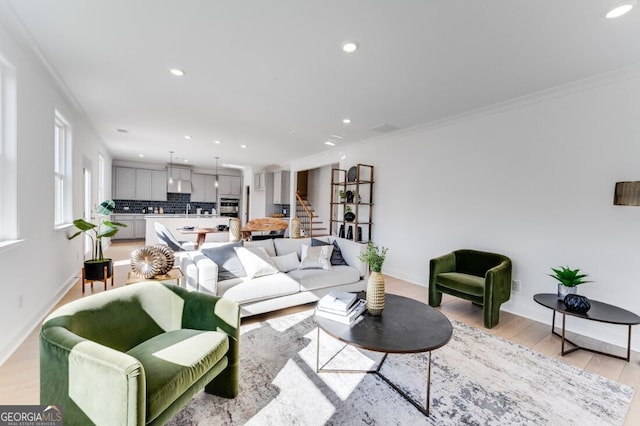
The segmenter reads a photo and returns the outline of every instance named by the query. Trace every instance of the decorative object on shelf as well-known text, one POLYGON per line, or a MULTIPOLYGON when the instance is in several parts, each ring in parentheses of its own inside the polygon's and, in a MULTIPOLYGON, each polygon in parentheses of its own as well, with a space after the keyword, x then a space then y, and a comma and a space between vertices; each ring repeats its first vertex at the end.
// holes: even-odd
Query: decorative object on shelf
POLYGON ((84 262, 85 272, 85 280, 90 281, 99 281, 112 276, 113 266, 112 259, 104 258, 102 242, 102 238, 115 236, 121 227, 126 227, 127 225, 122 223, 103 220, 104 217, 112 214, 115 209, 115 202, 112 200, 106 200, 96 207, 96 213, 99 217, 98 224, 91 223, 82 218, 74 220, 73 225, 79 230, 67 238, 70 240, 84 233, 91 239, 93 247, 91 259, 84 262), (107 277, 104 277, 104 267, 107 266, 107 277))
POLYGON ((229 222, 229 241, 232 242, 240 241, 242 239, 241 228, 241 222, 239 218, 231 218, 229 222))
POLYGON ((346 191, 346 201, 349 203, 353 203, 354 201, 354 191, 348 190, 350 191, 346 191))
POLYGON ((340 225, 339 232, 338 236, 341 238, 345 238, 345 229, 344 225, 340 225))
POLYGON ((573 270, 567 266, 568 267, 551 268, 554 274, 547 274, 558 281, 558 300, 564 300, 568 294, 577 294, 577 285, 592 282, 584 280, 588 275, 586 274, 580 274, 580 269, 575 269, 573 270))
POLYGON ((354 166, 350 168, 349 169, 347 173, 347 182, 356 182, 357 178, 357 168, 358 167, 354 166))
POLYGON ((356 216, 352 211, 351 207, 347 206, 345 208, 345 212, 344 217, 345 221, 349 222, 353 222, 355 220, 356 216))
POLYGON ((376 316, 381 315, 384 308, 385 300, 385 286, 384 277, 381 272, 381 269, 385 259, 388 249, 384 247, 379 247, 370 241, 367 245, 361 252, 358 259, 368 264, 371 270, 367 283, 366 298, 366 307, 370 315, 376 316))
POLYGON ((590 300, 586 297, 581 295, 573 294, 568 294, 564 299, 564 303, 567 310, 578 313, 584 313, 588 312, 591 307, 590 300))
POLYGON ((345 203, 347 200, 346 192, 343 190, 339 190, 338 192, 339 198, 339 202, 341 203, 345 203))
POLYGON ((300 238, 301 230, 301 223, 299 218, 295 217, 291 219, 291 225, 290 238, 300 238))

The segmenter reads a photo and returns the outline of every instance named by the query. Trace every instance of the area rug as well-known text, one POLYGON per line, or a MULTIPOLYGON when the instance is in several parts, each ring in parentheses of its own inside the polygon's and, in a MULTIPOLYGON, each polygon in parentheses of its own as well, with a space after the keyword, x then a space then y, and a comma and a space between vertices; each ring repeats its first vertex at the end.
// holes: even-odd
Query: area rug
MULTIPOLYGON (((372 374, 316 373, 316 349, 317 331, 313 318, 313 311, 306 311, 242 327, 240 384, 239 397, 229 400, 200 392, 169 424, 180 425, 443 425, 623 425, 634 392, 632 388, 565 363, 459 322, 453 322, 454 330, 450 343, 432 353, 431 392, 431 410, 429 418, 424 416, 381 379, 372 374)), ((389 355, 381 371, 402 389, 425 406, 427 354, 389 355)), ((321 332, 320 359, 328 368, 370 369, 382 358, 380 354, 346 346, 321 332)))

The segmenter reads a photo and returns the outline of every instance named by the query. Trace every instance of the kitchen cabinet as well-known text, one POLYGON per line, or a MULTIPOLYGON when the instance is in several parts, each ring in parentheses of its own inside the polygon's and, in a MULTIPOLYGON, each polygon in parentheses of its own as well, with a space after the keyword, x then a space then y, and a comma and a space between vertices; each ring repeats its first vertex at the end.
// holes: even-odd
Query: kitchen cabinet
POLYGON ((191 176, 192 190, 190 200, 192 202, 216 202, 217 198, 215 183, 215 175, 200 174, 194 173, 191 176))
POLYGON ((115 167, 115 199, 126 200, 161 201, 166 201, 167 197, 166 182, 166 172, 161 170, 153 170, 125 167, 115 167))
POLYGON ((136 183, 136 171, 134 168, 124 167, 115 167, 115 199, 120 199, 131 200, 135 199, 136 183))
POLYGON ((254 174, 254 191, 262 191, 266 190, 266 172, 262 172, 254 174))
POLYGON ((242 181, 240 176, 220 175, 218 176, 219 188, 219 193, 224 196, 229 195, 238 197, 241 195, 242 187, 242 181))
POLYGON ((146 231, 146 222, 145 215, 139 214, 120 214, 116 215, 113 215, 111 220, 127 225, 126 227, 120 228, 117 234, 110 239, 115 240, 138 239, 144 239, 146 231))
POLYGON ((278 171, 274 172, 273 195, 273 204, 289 204, 290 202, 289 198, 290 184, 290 171, 278 171))
POLYGON ((190 181, 191 179, 191 170, 190 168, 171 166, 172 167, 167 166, 167 176, 172 176, 173 180, 177 180, 190 181))

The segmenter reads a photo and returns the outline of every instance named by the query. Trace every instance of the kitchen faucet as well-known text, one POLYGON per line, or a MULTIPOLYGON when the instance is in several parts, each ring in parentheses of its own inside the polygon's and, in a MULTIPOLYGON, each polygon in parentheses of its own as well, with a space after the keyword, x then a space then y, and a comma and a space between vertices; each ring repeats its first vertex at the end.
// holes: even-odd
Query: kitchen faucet
POLYGON ((187 203, 186 206, 186 216, 188 217, 189 212, 191 208, 191 207, 189 203, 187 203))

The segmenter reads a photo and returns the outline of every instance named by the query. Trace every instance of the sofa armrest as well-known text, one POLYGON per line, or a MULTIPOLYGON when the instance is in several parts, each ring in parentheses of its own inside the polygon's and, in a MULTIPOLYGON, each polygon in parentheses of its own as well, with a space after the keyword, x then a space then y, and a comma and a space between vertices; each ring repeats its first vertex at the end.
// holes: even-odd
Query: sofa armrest
POLYGON ((336 237, 329 237, 330 243, 336 242, 340 248, 343 257, 349 265, 358 269, 361 277, 366 278, 368 275, 368 265, 360 260, 359 259, 360 254, 365 245, 347 239, 336 237))
POLYGON ((441 273, 450 272, 454 272, 456 269, 456 264, 455 253, 452 252, 430 260, 430 271, 429 282, 430 286, 435 283, 436 276, 441 273))
POLYGON ((62 327, 49 327, 40 332, 40 403, 48 405, 59 405, 64 407, 64 422, 71 424, 99 424, 108 419, 115 424, 130 425, 144 425, 146 421, 146 385, 144 369, 138 360, 127 354, 83 338, 62 327))
POLYGON ((485 276, 484 300, 501 303, 505 301, 509 300, 511 291, 512 263, 509 259, 504 259, 500 264, 488 270, 485 276))
POLYGON ((218 269, 218 265, 212 260, 199 251, 191 252, 190 257, 192 262, 195 267, 195 271, 190 270, 191 275, 195 275, 197 284, 197 290, 202 291, 206 290, 209 294, 217 295, 218 269))

